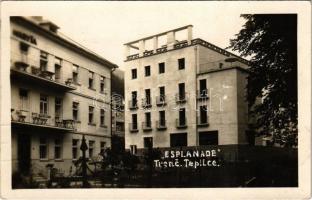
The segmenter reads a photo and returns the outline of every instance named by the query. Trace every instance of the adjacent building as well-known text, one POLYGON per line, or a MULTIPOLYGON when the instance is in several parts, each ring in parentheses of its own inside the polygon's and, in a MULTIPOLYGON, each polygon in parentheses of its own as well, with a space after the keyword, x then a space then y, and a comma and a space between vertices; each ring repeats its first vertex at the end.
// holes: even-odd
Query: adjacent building
POLYGON ((12 127, 12 168, 14 172, 46 175, 48 166, 52 166, 65 174, 73 173, 73 162, 81 156, 80 146, 84 134, 88 145, 87 156, 92 159, 105 148, 111 146, 111 110, 110 106, 111 88, 111 71, 118 66, 101 57, 59 33, 57 25, 40 17, 11 17, 11 105, 12 127))
POLYGON ((164 147, 214 145, 241 144, 247 143, 248 121, 248 106, 245 100, 248 69, 248 62, 241 58, 227 51, 201 39, 193 39, 192 25, 183 27, 150 36, 124 44, 125 48, 125 110, 125 147, 134 153, 139 149, 149 147, 164 147))

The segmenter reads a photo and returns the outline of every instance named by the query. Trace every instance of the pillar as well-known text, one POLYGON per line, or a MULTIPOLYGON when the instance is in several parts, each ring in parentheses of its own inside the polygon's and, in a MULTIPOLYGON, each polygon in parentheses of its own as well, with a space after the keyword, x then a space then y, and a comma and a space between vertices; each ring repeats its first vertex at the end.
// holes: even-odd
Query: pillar
POLYGON ((173 45, 174 45, 176 41, 175 40, 175 32, 173 31, 169 32, 167 34, 167 49, 170 50, 168 49, 173 49, 173 45))
POLYGON ((192 30, 193 26, 188 26, 187 29, 187 40, 189 45, 190 45, 193 38, 193 34, 192 30))
POLYGON ((126 60, 127 58, 130 54, 130 46, 128 45, 124 45, 124 56, 126 60))
POLYGON ((156 36, 154 37, 153 38, 153 50, 155 54, 158 47, 158 37, 156 36))
POLYGON ((143 54, 145 50, 145 41, 144 40, 140 40, 139 43, 139 56, 143 56, 143 54))

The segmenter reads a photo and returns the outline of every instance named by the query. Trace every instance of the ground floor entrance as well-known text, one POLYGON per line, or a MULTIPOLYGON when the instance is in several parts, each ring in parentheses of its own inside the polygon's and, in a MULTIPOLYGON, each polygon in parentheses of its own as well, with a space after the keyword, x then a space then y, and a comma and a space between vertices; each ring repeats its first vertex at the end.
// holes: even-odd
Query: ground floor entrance
POLYGON ((170 134, 170 147, 176 147, 187 146, 187 133, 174 133, 170 134))
POLYGON ((30 171, 31 152, 31 136, 27 134, 19 134, 17 144, 18 142, 17 149, 18 168, 18 169, 21 173, 26 174, 28 174, 30 171))
POLYGON ((199 145, 218 145, 218 131, 205 131, 203 132, 199 132, 199 145))

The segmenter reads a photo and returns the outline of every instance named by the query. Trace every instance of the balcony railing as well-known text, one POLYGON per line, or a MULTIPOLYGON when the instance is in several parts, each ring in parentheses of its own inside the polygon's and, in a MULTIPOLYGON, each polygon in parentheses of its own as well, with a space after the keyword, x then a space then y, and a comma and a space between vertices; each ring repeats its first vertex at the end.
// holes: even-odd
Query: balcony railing
POLYGON ((131 99, 133 100, 129 100, 129 109, 132 110, 138 109, 137 100, 135 99, 131 99))
POLYGON ((185 103, 187 100, 187 93, 183 93, 185 94, 181 93, 183 94, 177 93, 175 96, 176 102, 179 103, 185 103))
POLYGON ((163 130, 167 129, 166 122, 166 120, 158 120, 160 121, 156 121, 156 126, 157 130, 163 130))
POLYGON ((197 99, 200 100, 204 100, 209 98, 209 90, 208 89, 205 89, 201 90, 197 90, 197 99))
POLYGON ((160 95, 162 96, 157 96, 156 99, 156 105, 159 106, 165 106, 166 104, 166 96, 164 95, 160 95))
POLYGON ((67 80, 63 82, 59 79, 55 79, 54 77, 54 73, 46 70, 40 70, 40 68, 33 66, 32 65, 29 69, 28 66, 30 66, 26 63, 17 61, 16 63, 15 61, 15 67, 11 68, 11 76, 15 79, 23 80, 23 81, 35 84, 39 84, 43 87, 47 87, 52 88, 57 90, 61 90, 66 91, 73 90, 77 89, 75 87, 71 85, 71 82, 67 80))
POLYGON ((152 122, 150 121, 148 122, 142 122, 142 127, 143 131, 151 131, 152 129, 152 122))
POLYGON ((148 108, 152 107, 151 101, 152 102, 151 98, 143 98, 142 101, 142 107, 144 108, 148 108))
POLYGON ((133 55, 127 56, 127 60, 131 60, 134 59, 139 58, 139 54, 135 54, 133 55))
POLYGON ((185 47, 189 46, 188 45, 188 44, 187 40, 184 40, 179 42, 175 44, 174 45, 174 49, 179 49, 185 47))
POLYGON ((186 118, 184 119, 176 119, 176 126, 178 129, 187 128, 187 119, 186 118))
POLYGON ((52 129, 56 129, 66 131, 71 131, 75 130, 75 125, 74 120, 70 119, 62 119, 58 117, 54 117, 53 119, 50 115, 41 113, 32 112, 28 110, 22 109, 14 110, 16 109, 11 109, 11 115, 12 124, 15 125, 31 127, 48 128, 52 129))
POLYGON ((160 48, 156 49, 156 53, 160 53, 167 52, 167 46, 166 45, 160 48))
POLYGON ((138 124, 136 123, 129 123, 129 131, 132 132, 138 132, 138 124))
POLYGON ((153 50, 147 50, 143 52, 143 55, 146 56, 153 55, 153 50))
POLYGON ((208 116, 204 117, 197 116, 197 126, 202 127, 208 127, 209 125, 208 120, 208 116))

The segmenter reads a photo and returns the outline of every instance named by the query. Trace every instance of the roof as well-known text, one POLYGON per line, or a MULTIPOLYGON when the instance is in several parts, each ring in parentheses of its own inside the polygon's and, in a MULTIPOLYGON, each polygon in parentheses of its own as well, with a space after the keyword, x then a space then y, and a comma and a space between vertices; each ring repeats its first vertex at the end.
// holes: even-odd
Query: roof
MULTIPOLYGON (((39 34, 43 34, 44 35, 55 42, 60 43, 66 47, 75 51, 75 52, 83 54, 86 57, 99 63, 107 66, 111 68, 118 68, 118 66, 88 49, 80 44, 70 39, 45 29, 39 25, 32 21, 24 17, 16 16, 10 18, 10 20, 18 24, 25 26, 30 29, 31 29, 39 34)), ((51 22, 52 24, 56 26, 56 25, 51 22)))

